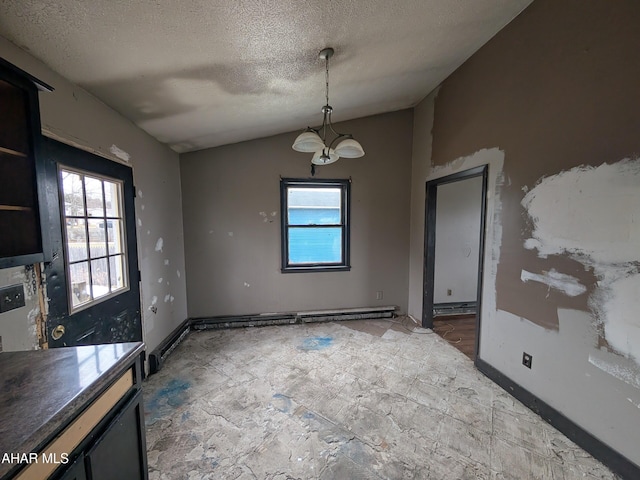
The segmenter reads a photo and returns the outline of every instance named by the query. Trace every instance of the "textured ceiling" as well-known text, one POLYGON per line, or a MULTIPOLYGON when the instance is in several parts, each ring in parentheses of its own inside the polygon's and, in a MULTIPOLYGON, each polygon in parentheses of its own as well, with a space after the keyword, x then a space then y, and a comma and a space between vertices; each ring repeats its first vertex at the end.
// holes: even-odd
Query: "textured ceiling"
POLYGON ((330 102, 334 109, 335 122, 405 108, 416 104, 533 0, 248 0, 3 0, 0 4, 0 34, 31 53, 60 74, 89 91, 163 143, 181 153, 300 129, 321 122, 320 108, 324 103, 324 62, 317 57, 320 50, 329 45, 337 50, 330 64, 330 102))

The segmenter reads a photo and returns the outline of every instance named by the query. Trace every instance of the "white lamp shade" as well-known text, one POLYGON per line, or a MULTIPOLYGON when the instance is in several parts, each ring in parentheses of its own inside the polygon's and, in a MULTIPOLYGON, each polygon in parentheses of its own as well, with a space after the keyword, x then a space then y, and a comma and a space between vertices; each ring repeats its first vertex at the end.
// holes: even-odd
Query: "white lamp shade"
POLYGON ((300 134, 295 140, 292 147, 295 151, 307 153, 315 152, 322 149, 324 146, 324 144, 320 137, 314 132, 307 131, 300 134))
POLYGON ((335 151, 340 157, 349 158, 358 158, 366 155, 360 143, 353 139, 345 139, 336 146, 335 151))
POLYGON ((322 148, 314 153, 311 163, 317 165, 327 165, 336 162, 340 157, 335 151, 334 149, 330 149, 329 154, 329 159, 327 160, 320 158, 323 152, 322 148))

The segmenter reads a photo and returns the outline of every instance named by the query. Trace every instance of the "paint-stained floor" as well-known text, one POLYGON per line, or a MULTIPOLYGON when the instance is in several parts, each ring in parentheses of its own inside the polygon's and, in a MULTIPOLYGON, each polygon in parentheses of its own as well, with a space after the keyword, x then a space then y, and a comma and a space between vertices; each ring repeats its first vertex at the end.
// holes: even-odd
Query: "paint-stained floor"
POLYGON ((384 319, 192 332, 168 358, 162 370, 145 382, 144 388, 150 480, 205 479, 432 479, 437 480, 458 479, 616 479, 605 467, 478 372, 470 359, 435 334, 411 334, 400 325, 384 319))

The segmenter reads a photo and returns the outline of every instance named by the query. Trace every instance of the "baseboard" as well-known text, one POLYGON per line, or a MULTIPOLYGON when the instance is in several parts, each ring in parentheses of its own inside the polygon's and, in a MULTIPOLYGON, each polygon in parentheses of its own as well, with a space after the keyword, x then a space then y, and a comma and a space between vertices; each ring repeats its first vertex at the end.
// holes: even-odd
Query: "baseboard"
POLYGON ((202 317, 190 318, 181 323, 148 357, 149 365, 149 375, 156 373, 161 369, 165 360, 183 339, 193 330, 220 329, 310 323, 362 319, 392 318, 397 310, 397 306, 383 306, 381 307, 365 307, 325 310, 282 313, 272 313, 241 315, 202 317))
POLYGON ((610 447, 576 424, 561 413, 516 383, 480 358, 476 358, 475 363, 478 370, 542 418, 561 432, 571 440, 608 467, 615 473, 624 479, 640 479, 640 467, 610 447))
POLYGON ((190 323, 189 319, 186 319, 163 340, 160 344, 154 351, 150 353, 148 358, 149 364, 149 375, 156 373, 161 369, 164 361, 168 356, 186 336, 190 330, 190 323))
POLYGON ((391 318, 398 308, 394 306, 386 306, 382 307, 368 307, 310 311, 240 315, 200 317, 190 319, 191 328, 195 330, 243 327, 252 327, 276 325, 339 321, 363 319, 391 318))
POLYGON ((439 303, 433 305, 433 315, 436 316, 457 315, 464 314, 475 314, 477 310, 477 301, 470 301, 468 302, 461 302, 439 303))

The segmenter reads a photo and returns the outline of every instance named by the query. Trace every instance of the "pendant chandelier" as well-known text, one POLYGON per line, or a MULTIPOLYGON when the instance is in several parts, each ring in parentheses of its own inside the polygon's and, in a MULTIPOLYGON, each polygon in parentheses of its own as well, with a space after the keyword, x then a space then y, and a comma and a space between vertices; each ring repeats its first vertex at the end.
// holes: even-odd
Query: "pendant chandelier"
POLYGON ((332 108, 329 104, 329 60, 334 53, 334 48, 325 48, 319 54, 319 58, 325 60, 326 88, 326 104, 322 107, 323 119, 322 125, 317 128, 309 127, 295 139, 292 148, 296 151, 313 154, 311 161, 311 175, 315 175, 315 165, 327 165, 336 162, 340 157, 349 158, 358 158, 364 156, 365 152, 359 142, 355 140, 351 134, 339 133, 333 128, 331 120, 332 108))

